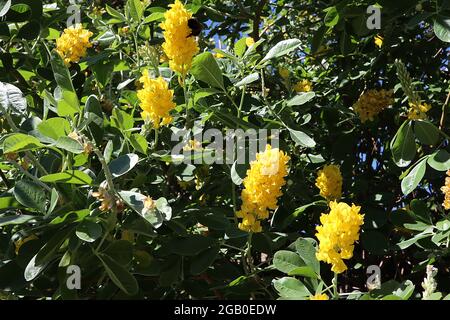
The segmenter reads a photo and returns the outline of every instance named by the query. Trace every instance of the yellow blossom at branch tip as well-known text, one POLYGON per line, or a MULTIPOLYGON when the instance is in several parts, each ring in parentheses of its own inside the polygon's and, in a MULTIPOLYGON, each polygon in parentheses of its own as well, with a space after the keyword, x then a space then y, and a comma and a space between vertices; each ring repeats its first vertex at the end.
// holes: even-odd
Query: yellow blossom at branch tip
POLYGON ((293 88, 297 93, 304 92, 308 92, 312 91, 312 84, 309 80, 305 79, 296 83, 293 87, 293 88))
POLYGON ((176 105, 173 101, 173 90, 169 90, 168 84, 161 76, 155 79, 149 78, 148 70, 144 70, 143 74, 139 81, 144 85, 142 89, 137 91, 137 95, 140 102, 140 106, 142 110, 141 116, 146 121, 151 121, 154 127, 158 128, 162 125, 166 125, 172 122, 172 118, 169 113, 176 105))
POLYGON ((249 47, 255 44, 255 42, 253 38, 251 37, 247 37, 245 40, 246 46, 249 47))
POLYGON ((447 176, 445 179, 445 184, 441 189, 441 190, 444 195, 444 199, 443 206, 446 210, 450 210, 450 170, 449 170, 446 172, 447 176))
POLYGON ((324 294, 317 294, 315 295, 311 296, 310 295, 309 300, 329 300, 329 299, 328 295, 324 294))
POLYGON ((241 210, 236 213, 236 217, 243 219, 239 226, 240 229, 248 232, 262 232, 260 221, 269 218, 269 210, 274 210, 278 208, 277 199, 283 194, 281 189, 285 184, 285 178, 288 173, 288 163, 290 159, 284 152, 267 145, 264 152, 259 152, 256 156, 256 160, 252 161, 243 182, 244 188, 241 194, 242 203, 241 210))
POLYGON ((82 57, 86 56, 86 49, 92 47, 92 43, 90 43, 89 38, 94 34, 89 31, 84 29, 81 24, 79 24, 65 29, 63 33, 56 41, 56 50, 61 57, 64 61, 66 65, 70 65, 70 63, 75 63, 79 61, 82 57))
POLYGON ((350 206, 343 202, 338 202, 332 201, 330 204, 330 212, 327 214, 323 213, 320 218, 321 225, 316 227, 317 232, 316 236, 319 241, 319 248, 316 256, 319 261, 323 261, 332 265, 331 270, 337 274, 344 272, 347 268, 342 259, 349 259, 353 256, 354 242, 359 240, 359 236, 360 228, 364 222, 364 215, 360 214, 360 207, 353 204, 350 206))
POLYGON ((382 36, 378 35, 374 37, 374 41, 375 45, 379 47, 380 48, 382 47, 384 39, 382 36))
POLYGON ((410 108, 408 111, 408 119, 413 120, 422 120, 427 119, 427 115, 426 112, 427 112, 431 109, 431 105, 430 105, 426 103, 409 103, 410 108))
POLYGON ((191 67, 193 57, 199 52, 199 48, 194 36, 191 35, 192 31, 188 25, 188 20, 192 18, 192 13, 186 10, 183 4, 178 0, 176 0, 174 4, 169 5, 170 9, 165 12, 164 16, 165 20, 160 24, 161 30, 162 28, 165 42, 163 43, 162 47, 169 60, 169 65, 172 70, 179 73, 183 76, 185 76, 191 67))
POLYGON ((317 177, 315 185, 320 189, 320 195, 328 200, 340 200, 342 193, 342 187, 343 179, 340 170, 339 166, 331 164, 333 165, 325 165, 322 169, 318 171, 317 177))

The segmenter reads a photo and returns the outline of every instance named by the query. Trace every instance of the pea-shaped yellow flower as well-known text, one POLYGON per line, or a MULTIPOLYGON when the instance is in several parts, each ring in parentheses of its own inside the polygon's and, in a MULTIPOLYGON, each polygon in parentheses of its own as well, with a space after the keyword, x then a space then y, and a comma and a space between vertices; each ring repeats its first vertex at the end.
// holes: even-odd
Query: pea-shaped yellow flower
POLYGON ((256 160, 251 162, 249 171, 247 169, 247 175, 243 182, 244 188, 241 195, 242 201, 242 205, 241 210, 236 213, 237 217, 243 219, 239 226, 240 229, 248 232, 261 232, 261 228, 260 221, 269 218, 269 210, 274 210, 278 207, 277 200, 282 194, 281 188, 285 185, 285 177, 288 173, 288 162, 290 158, 282 151, 276 148, 272 149, 271 145, 267 145, 265 151, 261 152, 256 155, 256 160))
POLYGON ((318 173, 315 185, 320 189, 320 195, 328 200, 340 200, 342 193, 342 187, 343 179, 340 170, 339 166, 335 165, 325 165, 322 169, 318 171, 318 173))
POLYGON ((178 0, 176 0, 175 3, 170 5, 170 9, 164 14, 165 20, 159 25, 163 29, 163 33, 165 41, 162 46, 163 49, 169 60, 169 65, 172 70, 179 73, 183 76, 187 74, 191 67, 193 56, 199 52, 199 48, 194 36, 192 36, 192 31, 188 25, 188 20, 192 18, 192 13, 186 10, 183 4, 178 0))
POLYGON ((331 211, 327 214, 322 214, 320 218, 321 225, 316 227, 317 232, 316 236, 319 241, 319 249, 316 255, 318 260, 323 261, 332 265, 332 271, 338 274, 344 272, 347 268, 342 259, 349 259, 353 256, 354 242, 359 240, 359 236, 360 228, 364 221, 364 215, 360 214, 360 207, 354 205, 350 206, 343 202, 333 202, 330 203, 331 211))
POLYGON ((169 113, 176 105, 173 101, 173 90, 169 90, 167 82, 161 77, 154 79, 149 78, 148 70, 144 70, 142 77, 141 76, 140 81, 143 85, 143 88, 136 93, 140 101, 140 106, 143 111, 142 111, 141 115, 144 120, 151 121, 154 127, 158 128, 162 125, 166 125, 172 122, 172 118, 169 113))
POLYGON ((408 112, 408 119, 413 120, 422 120, 427 119, 427 115, 426 112, 427 112, 431 109, 431 105, 430 105, 426 103, 410 103, 410 108, 408 112))
POLYGON ((92 43, 90 43, 89 38, 94 34, 87 30, 83 29, 82 25, 79 24, 65 29, 63 34, 56 40, 56 50, 60 56, 61 56, 67 66, 68 64, 78 62, 82 57, 86 56, 86 49, 92 47, 92 43))
POLYGON ((327 294, 315 294, 317 295, 310 296, 309 299, 310 300, 329 300, 329 298, 327 294))
POLYGON ((305 79, 296 83, 293 87, 293 88, 297 93, 304 92, 308 92, 312 91, 312 84, 309 80, 305 79))

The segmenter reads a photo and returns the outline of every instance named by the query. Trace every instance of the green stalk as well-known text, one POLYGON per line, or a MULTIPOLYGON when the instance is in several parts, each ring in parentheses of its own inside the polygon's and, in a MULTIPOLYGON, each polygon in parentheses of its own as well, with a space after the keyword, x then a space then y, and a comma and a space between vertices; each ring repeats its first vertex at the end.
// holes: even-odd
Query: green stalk
POLYGON ((336 273, 334 273, 334 277, 332 283, 333 287, 334 299, 338 300, 339 299, 338 288, 338 274, 336 273))

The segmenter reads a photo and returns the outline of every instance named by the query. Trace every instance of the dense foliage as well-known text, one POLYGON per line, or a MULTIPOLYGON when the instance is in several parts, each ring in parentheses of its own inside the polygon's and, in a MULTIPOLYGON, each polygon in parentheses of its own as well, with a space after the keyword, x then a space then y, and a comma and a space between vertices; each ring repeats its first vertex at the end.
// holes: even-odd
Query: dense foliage
MULTIPOLYGON (((162 1, 158 0, 70 1, 54 0, 0 0, 0 298, 116 299, 445 299, 450 292, 450 187, 449 104, 450 0, 323 0, 162 1), (222 133, 221 145, 234 139, 230 129, 254 130, 257 135, 247 140, 264 141, 261 129, 279 130, 279 143, 273 135, 260 147, 258 155, 241 163, 228 158, 212 162, 219 152, 206 130, 222 133), (370 28, 369 19, 376 19, 380 11, 380 28, 370 28), (183 142, 179 155, 172 153, 183 142)), ((235 153, 250 154, 249 143, 235 153)))

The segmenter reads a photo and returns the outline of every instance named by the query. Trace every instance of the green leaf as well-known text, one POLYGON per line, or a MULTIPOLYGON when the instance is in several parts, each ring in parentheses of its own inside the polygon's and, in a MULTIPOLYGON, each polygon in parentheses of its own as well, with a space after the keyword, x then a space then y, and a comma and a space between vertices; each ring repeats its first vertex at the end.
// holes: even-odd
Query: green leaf
POLYGON ((425 231, 420 233, 409 239, 402 241, 398 243, 397 244, 398 247, 403 250, 409 247, 414 244, 419 240, 425 238, 430 237, 433 235, 432 231, 427 230, 425 231))
POLYGON ((336 7, 334 6, 326 9, 327 14, 326 15, 324 19, 325 25, 328 27, 333 27, 339 22, 340 16, 338 11, 336 7))
POLYGON ((138 284, 134 276, 127 270, 121 265, 114 260, 106 254, 99 253, 97 256, 102 263, 108 275, 114 284, 118 287, 125 293, 128 295, 136 295, 139 289, 138 284))
POLYGON ((318 279, 318 276, 310 266, 302 266, 294 269, 289 272, 288 275, 293 276, 300 276, 307 277, 315 279, 318 279))
POLYGON ((206 271, 210 265, 212 265, 219 253, 220 248, 219 246, 215 246, 213 247, 208 249, 202 252, 193 258, 190 267, 190 273, 194 275, 198 275, 206 271))
POLYGON ((27 102, 21 90, 15 86, 7 83, 0 82, 0 111, 3 107, 3 109, 15 114, 23 114, 26 110, 27 106, 27 102))
POLYGON ((284 273, 288 274, 293 270, 297 268, 305 265, 305 264, 299 256, 299 255, 293 252, 285 250, 281 250, 276 252, 273 258, 273 266, 278 270, 284 273))
POLYGON ((369 230, 371 231, 365 231, 365 232, 361 234, 361 243, 364 249, 368 250, 369 253, 375 255, 385 255, 389 247, 389 242, 385 235, 381 232, 375 231, 369 230))
POLYGON ((69 71, 63 60, 59 54, 55 51, 53 51, 51 55, 51 59, 50 60, 52 68, 54 73, 55 79, 59 87, 64 91, 68 91, 74 93, 75 93, 75 90, 73 86, 69 71))
POLYGON ((0 0, 0 17, 3 17, 9 10, 11 6, 11 0, 0 0))
POLYGON ((42 187, 35 183, 30 181, 25 180, 21 180, 16 183, 13 192, 15 197, 17 201, 26 207, 36 209, 41 212, 45 212, 46 201, 46 197, 45 192, 42 187))
POLYGON ((56 189, 54 188, 52 188, 51 195, 50 203, 47 212, 47 216, 51 214, 57 205, 59 200, 59 195, 56 189))
POLYGON ((120 129, 125 136, 129 136, 130 134, 129 129, 133 128, 134 124, 134 121, 132 116, 126 112, 121 110, 117 107, 113 109, 112 114, 111 121, 111 125, 120 129))
POLYGON ((135 154, 131 153, 129 154, 123 155, 111 161, 108 166, 114 179, 115 178, 123 175, 130 171, 138 163, 139 159, 139 157, 135 154))
POLYGON ((284 40, 279 42, 273 47, 272 47, 266 55, 260 62, 259 64, 261 64, 271 59, 275 58, 280 57, 287 54, 296 49, 300 46, 301 42, 299 39, 287 39, 289 40, 284 40))
POLYGON ((61 95, 57 101, 57 114, 62 117, 69 116, 71 116, 79 112, 80 112, 80 108, 78 98, 75 92, 64 90, 63 89, 61 95))
POLYGON ((402 125, 399 129, 391 142, 390 146, 393 157, 394 162, 400 167, 407 167, 411 163, 414 158, 416 154, 416 148, 414 136, 412 130, 412 122, 407 120, 402 125))
POLYGON ((277 290, 281 297, 288 298, 298 299, 302 299, 310 296, 311 294, 304 284, 300 281, 294 278, 290 277, 284 277, 273 281, 274 286, 276 290, 277 290))
POLYGON ((63 149, 72 153, 79 154, 83 152, 84 150, 83 146, 77 141, 71 138, 67 137, 59 137, 55 144, 56 147, 63 149))
POLYGON ((443 15, 438 15, 434 21, 434 31, 437 37, 442 41, 446 42, 450 42, 450 17, 442 16, 443 15))
POLYGON ((422 144, 430 145, 434 145, 438 143, 439 139, 440 132, 438 128, 428 121, 422 120, 416 120, 414 125, 414 129, 416 136, 422 144))
POLYGON ((53 182, 70 184, 87 185, 91 185, 93 180, 92 179, 89 175, 81 171, 75 170, 68 170, 63 172, 52 174, 47 175, 41 177, 40 180, 44 182, 53 182))
POLYGON ((4 216, 0 217, 0 227, 1 227, 9 225, 17 225, 25 223, 36 218, 35 216, 27 215, 14 215, 12 216, 4 216))
POLYGON ((438 171, 445 171, 450 170, 450 155, 447 151, 442 149, 432 154, 428 159, 428 164, 434 169, 438 171))
POLYGON ((17 208, 20 207, 20 204, 16 201, 14 197, 7 196, 3 196, 1 197, 0 198, 0 210, 5 209, 13 208, 17 208))
POLYGON ((36 254, 30 261, 27 265, 24 271, 24 277, 26 281, 31 281, 37 277, 45 268, 47 264, 42 264, 40 265, 36 264, 35 260, 36 258, 36 254))
POLYGON ((196 234, 193 234, 188 237, 184 238, 176 238, 169 241, 169 247, 173 253, 178 255, 185 256, 196 256, 201 252, 215 245, 217 241, 215 239, 196 234))
POLYGON ((121 265, 126 267, 130 264, 133 258, 133 244, 126 240, 116 240, 111 242, 108 246, 102 253, 107 255, 113 259, 121 265))
POLYGON ((31 150, 38 149, 44 147, 37 138, 26 134, 19 133, 15 133, 8 136, 3 142, 3 153, 10 153, 31 150))
POLYGON ((54 140, 56 140, 61 137, 67 136, 67 134, 69 134, 71 130, 70 124, 67 120, 63 118, 55 117, 56 118, 51 118, 43 121, 38 125, 38 129, 40 133, 54 140))
POLYGON ((315 97, 315 92, 308 92, 304 93, 300 93, 291 99, 287 101, 287 106, 291 106, 302 105, 306 103, 315 97))
POLYGON ((418 185, 422 179, 425 173, 426 169, 426 163, 427 158, 425 158, 418 163, 402 181, 401 184, 401 188, 404 195, 407 195, 413 191, 418 185))
POLYGON ((126 5, 126 9, 129 16, 136 22, 140 22, 142 18, 144 11, 144 7, 141 2, 140 0, 128 0, 126 5))
POLYGON ((130 140, 131 144, 135 150, 145 155, 147 155, 148 149, 148 143, 146 139, 141 134, 135 133, 130 136, 130 140))
POLYGON ((35 39, 39 36, 41 27, 38 21, 33 20, 23 25, 19 30, 17 37, 21 39, 30 40, 30 41, 35 39))
POLYGON ((235 53, 237 57, 241 57, 245 52, 247 47, 246 44, 246 39, 247 38, 243 37, 235 43, 234 48, 234 53, 235 53))
POLYGON ((113 17, 121 21, 121 22, 125 22, 126 20, 125 16, 120 12, 106 4, 106 11, 113 17))
POLYGON ((69 227, 58 232, 50 238, 45 245, 41 248, 36 256, 35 261, 36 265, 42 265, 47 263, 51 261, 56 253, 59 249, 64 241, 69 238, 73 231, 73 227, 69 227))
POLYGON ((164 12, 155 12, 149 15, 149 16, 145 18, 144 23, 144 24, 156 21, 159 21, 164 19, 164 12))
POLYGON ((99 238, 102 234, 102 227, 98 224, 92 221, 87 220, 83 220, 77 227, 75 232, 78 238, 86 242, 93 242, 99 238))
POLYGON ((317 274, 321 273, 320 272, 320 264, 316 257, 316 249, 313 243, 315 241, 311 239, 305 238, 298 238, 295 242, 295 249, 298 254, 304 262, 304 264, 305 264, 313 268, 313 271, 317 274))
POLYGON ((195 78, 197 80, 203 81, 211 86, 219 88, 224 89, 223 77, 222 72, 213 55, 209 52, 205 52, 198 55, 193 59, 191 73, 195 78))
POLYGON ((295 130, 288 128, 291 137, 297 145, 304 146, 302 147, 314 148, 316 144, 314 140, 309 136, 305 133, 301 131, 295 130))
POLYGON ((241 87, 248 84, 253 83, 253 82, 258 80, 259 78, 259 73, 255 72, 247 76, 240 81, 235 84, 236 87, 241 87))

